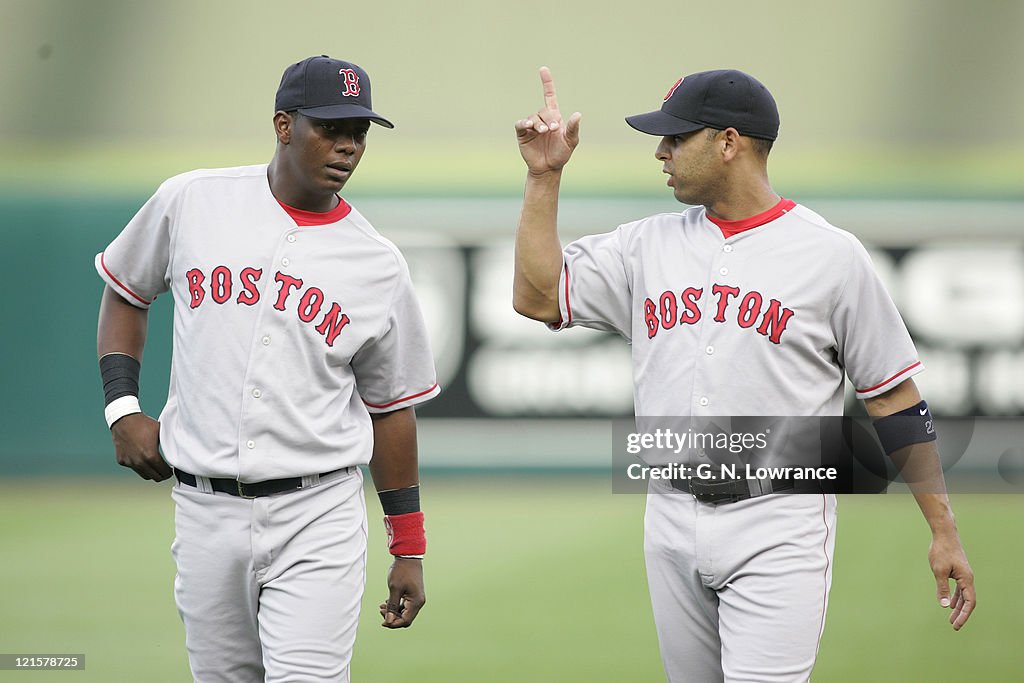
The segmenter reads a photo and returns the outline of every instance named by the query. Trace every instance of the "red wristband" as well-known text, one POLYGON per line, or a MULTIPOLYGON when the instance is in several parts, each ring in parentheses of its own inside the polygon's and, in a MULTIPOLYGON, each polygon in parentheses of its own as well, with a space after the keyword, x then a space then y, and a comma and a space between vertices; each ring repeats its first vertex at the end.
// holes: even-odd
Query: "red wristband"
POLYGON ((384 516, 384 522, 388 537, 388 547, 391 555, 424 555, 426 547, 426 542, 424 524, 424 516, 422 512, 414 512, 398 515, 384 516))

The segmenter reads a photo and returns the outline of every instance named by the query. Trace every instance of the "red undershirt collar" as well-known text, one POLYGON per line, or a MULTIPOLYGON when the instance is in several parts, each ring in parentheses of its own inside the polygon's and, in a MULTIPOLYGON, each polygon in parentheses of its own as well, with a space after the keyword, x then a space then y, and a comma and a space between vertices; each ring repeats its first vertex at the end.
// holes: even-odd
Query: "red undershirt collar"
POLYGON ((727 239, 741 232, 763 225, 776 219, 796 206, 796 202, 782 197, 778 203, 766 211, 744 219, 734 220, 726 220, 714 218, 708 215, 708 220, 715 224, 722 232, 723 236, 727 239))
POLYGON ((346 203, 345 200, 339 197, 339 204, 334 208, 326 212, 313 212, 295 208, 277 200, 281 206, 295 222, 297 226, 302 227, 324 225, 338 222, 347 216, 351 211, 351 206, 346 203))

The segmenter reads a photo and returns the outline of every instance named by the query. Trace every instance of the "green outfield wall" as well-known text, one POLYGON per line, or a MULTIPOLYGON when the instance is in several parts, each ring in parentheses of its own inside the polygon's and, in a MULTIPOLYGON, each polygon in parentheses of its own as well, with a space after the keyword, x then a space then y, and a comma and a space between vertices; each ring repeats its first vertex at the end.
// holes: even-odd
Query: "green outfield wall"
MULTIPOLYGON (((443 395, 421 409, 425 467, 598 468, 609 465, 610 419, 632 414, 632 386, 628 345, 615 336, 577 329, 557 336, 516 315, 510 307, 511 237, 518 207, 517 199, 366 197, 352 200, 407 256, 428 323, 443 395)), ((3 252, 7 258, 0 359, 4 389, 0 399, 0 475, 49 472, 96 473, 116 471, 106 426, 95 352, 95 326, 103 284, 94 269, 93 258, 115 236, 147 197, 141 195, 0 199, 3 252)), ((927 371, 916 379, 938 415, 1021 415, 1024 405, 1024 255, 1019 239, 1022 208, 1015 202, 836 201, 810 199, 808 204, 868 243, 875 263, 916 339, 927 371), (979 233, 966 241, 955 215, 971 214, 979 233)), ((564 238, 609 229, 620 222, 676 207, 669 198, 566 199, 561 214, 564 238)), ((154 416, 162 408, 168 384, 172 306, 166 295, 153 305, 142 373, 142 406, 154 416)))

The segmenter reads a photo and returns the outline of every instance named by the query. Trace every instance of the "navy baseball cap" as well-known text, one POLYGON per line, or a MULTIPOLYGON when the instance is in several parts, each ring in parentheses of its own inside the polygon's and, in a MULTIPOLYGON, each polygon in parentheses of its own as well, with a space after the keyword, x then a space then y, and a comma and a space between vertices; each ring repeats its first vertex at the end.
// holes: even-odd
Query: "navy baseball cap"
POLYGON ((660 136, 679 135, 708 127, 718 129, 733 127, 742 135, 772 140, 778 137, 779 117, 776 102, 765 86, 751 76, 737 70, 711 70, 686 76, 678 80, 665 97, 660 110, 627 117, 625 122, 640 132, 660 136))
POLYGON ((275 111, 297 111, 312 118, 325 119, 365 118, 388 128, 395 128, 391 122, 372 111, 370 79, 365 71, 355 64, 321 55, 310 57, 287 68, 284 73, 276 95, 275 111))

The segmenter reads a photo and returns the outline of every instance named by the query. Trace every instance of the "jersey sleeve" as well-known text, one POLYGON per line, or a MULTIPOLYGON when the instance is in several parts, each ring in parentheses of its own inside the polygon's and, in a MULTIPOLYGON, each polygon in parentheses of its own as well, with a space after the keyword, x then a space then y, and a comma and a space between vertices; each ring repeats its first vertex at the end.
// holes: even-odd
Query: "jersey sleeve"
POLYGON ((866 399, 882 394, 923 370, 914 343, 895 305, 872 266, 868 253, 858 241, 852 240, 854 248, 846 282, 840 293, 831 317, 831 323, 837 344, 838 359, 853 383, 857 399, 866 399))
POLYGON ((622 226, 613 232, 586 236, 569 244, 563 251, 563 266, 558 285, 560 317, 559 322, 549 324, 550 329, 559 330, 576 325, 605 331, 616 332, 628 340, 631 339, 631 288, 626 270, 623 244, 628 235, 622 226))
POLYGON ((402 259, 398 280, 381 335, 356 352, 352 362, 358 392, 370 413, 385 413, 413 406, 433 398, 440 393, 426 327, 405 263, 402 259))
POLYGON ((168 269, 170 254, 171 231, 177 199, 177 184, 169 181, 164 183, 136 214, 117 237, 100 253, 95 256, 95 268, 102 279, 128 302, 140 308, 147 309, 158 295, 169 289, 168 269))

